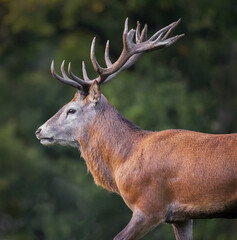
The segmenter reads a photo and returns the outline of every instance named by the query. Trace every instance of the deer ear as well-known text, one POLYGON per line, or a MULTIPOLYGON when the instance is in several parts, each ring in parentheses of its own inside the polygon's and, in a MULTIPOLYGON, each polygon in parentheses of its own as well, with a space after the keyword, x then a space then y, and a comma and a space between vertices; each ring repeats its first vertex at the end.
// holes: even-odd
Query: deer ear
POLYGON ((90 102, 95 103, 96 103, 100 100, 101 94, 100 87, 97 81, 94 81, 90 87, 89 92, 88 99, 89 97, 90 102))

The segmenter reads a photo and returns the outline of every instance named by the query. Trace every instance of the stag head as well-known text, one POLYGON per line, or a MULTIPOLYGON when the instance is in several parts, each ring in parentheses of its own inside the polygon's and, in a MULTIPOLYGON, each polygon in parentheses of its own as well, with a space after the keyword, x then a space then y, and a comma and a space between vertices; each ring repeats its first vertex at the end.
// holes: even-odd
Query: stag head
POLYGON ((148 39, 147 38, 147 24, 140 32, 140 24, 138 21, 136 29, 128 31, 128 20, 126 18, 123 35, 123 49, 119 58, 113 64, 109 57, 109 41, 107 41, 105 52, 105 58, 106 68, 101 67, 97 61, 95 55, 95 42, 96 38, 93 39, 91 47, 91 61, 95 71, 98 73, 98 77, 92 80, 88 77, 84 61, 82 63, 83 80, 80 78, 74 75, 71 70, 71 62, 68 66, 68 75, 66 74, 64 66, 64 60, 61 66, 61 70, 62 76, 57 74, 54 67, 54 61, 52 61, 51 68, 52 75, 58 80, 77 89, 77 92, 74 98, 62 108, 50 119, 39 128, 36 132, 37 138, 45 145, 59 144, 64 145, 78 146, 78 140, 82 134, 84 134, 96 118, 98 114, 106 108, 107 100, 101 93, 100 89, 100 85, 107 83, 113 79, 117 74, 123 70, 128 68, 134 64, 143 53, 166 47, 172 44, 184 35, 183 34, 168 38, 168 37, 180 22, 179 20, 159 30, 148 39))

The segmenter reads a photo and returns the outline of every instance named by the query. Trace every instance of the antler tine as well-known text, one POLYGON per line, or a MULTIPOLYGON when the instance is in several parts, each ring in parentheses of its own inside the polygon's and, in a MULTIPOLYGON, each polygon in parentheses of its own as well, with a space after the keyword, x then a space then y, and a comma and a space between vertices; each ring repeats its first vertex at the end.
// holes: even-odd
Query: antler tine
POLYGON ((61 65, 61 72, 64 79, 69 79, 66 73, 64 67, 65 61, 64 59, 61 65))
POLYGON ((174 25, 170 28, 162 39, 163 40, 165 40, 175 29, 179 24, 181 20, 182 19, 178 19, 178 21, 176 21, 174 25))
POLYGON ((141 34, 140 33, 140 23, 141 22, 137 21, 136 34, 136 43, 140 43, 141 34))
POLYGON ((108 67, 112 66, 112 63, 109 56, 109 39, 106 44, 105 51, 105 55, 104 53, 105 56, 105 60, 107 68, 108 67))
POLYGON ((128 44, 132 44, 133 43, 133 39, 136 31, 133 29, 132 29, 128 32, 127 36, 127 40, 126 43, 128 44))
POLYGON ((127 34, 128 32, 128 16, 125 20, 124 29, 123 34, 127 34))
POLYGON ((123 58, 119 58, 116 62, 118 62, 125 57, 125 59, 131 57, 129 56, 127 55, 132 55, 131 51, 133 50, 133 44, 134 46, 133 39, 134 35, 136 31, 133 29, 132 28, 129 32, 128 29, 128 18, 126 18, 124 27, 123 36, 123 52, 122 52, 120 57, 122 57, 123 58))
POLYGON ((82 61, 82 65, 83 77, 86 82, 91 83, 94 81, 90 80, 87 74, 86 67, 85 68, 85 63, 86 62, 82 61))
POLYGON ((102 74, 104 69, 104 68, 101 67, 98 62, 95 55, 95 45, 96 37, 94 37, 91 45, 91 50, 90 54, 91 60, 94 70, 100 74, 102 74))
POLYGON ((78 77, 74 74, 73 73, 71 70, 71 61, 68 65, 68 73, 71 78, 75 81, 79 83, 79 84, 83 86, 88 87, 89 85, 87 82, 82 79, 78 77))
POLYGON ((58 75, 55 70, 54 65, 54 60, 52 60, 51 67, 51 72, 53 77, 58 80, 65 84, 72 86, 78 89, 81 89, 81 86, 76 82, 68 78, 64 78, 58 75))
POLYGON ((141 34, 141 42, 148 40, 147 39, 147 24, 145 24, 141 34))
MULTIPOLYGON (((126 18, 124 26, 123 37, 123 42, 124 48, 127 44, 127 40, 128 30, 128 18, 126 18)), ((124 52, 123 50, 122 54, 124 52)))

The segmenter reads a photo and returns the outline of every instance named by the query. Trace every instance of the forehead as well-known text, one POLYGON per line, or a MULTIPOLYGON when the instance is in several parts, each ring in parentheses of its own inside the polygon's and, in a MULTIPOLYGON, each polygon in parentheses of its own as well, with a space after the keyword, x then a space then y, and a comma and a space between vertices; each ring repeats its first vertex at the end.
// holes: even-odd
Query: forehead
POLYGON ((84 100, 83 96, 80 94, 81 93, 77 91, 74 96, 72 100, 64 106, 67 110, 68 107, 78 107, 76 108, 80 107, 79 108, 84 106, 85 104, 83 100, 84 100))
POLYGON ((88 94, 87 94, 83 92, 78 90, 75 94, 73 98, 70 102, 82 102, 86 98, 88 94))

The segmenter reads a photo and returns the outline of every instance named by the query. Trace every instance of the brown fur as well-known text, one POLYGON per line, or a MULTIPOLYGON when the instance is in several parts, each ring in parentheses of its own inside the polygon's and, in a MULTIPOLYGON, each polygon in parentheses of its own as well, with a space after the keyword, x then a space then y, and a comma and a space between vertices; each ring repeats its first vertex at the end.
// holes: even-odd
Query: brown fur
POLYGON ((105 102, 93 125, 89 129, 85 130, 86 134, 82 139, 78 139, 83 156, 97 184, 109 190, 120 194, 128 206, 134 211, 138 209, 158 223, 162 221, 170 222, 185 221, 191 218, 228 217, 232 218, 237 216, 237 134, 219 135, 207 134, 183 130, 169 130, 158 132, 144 131, 122 117, 109 103, 105 102))

